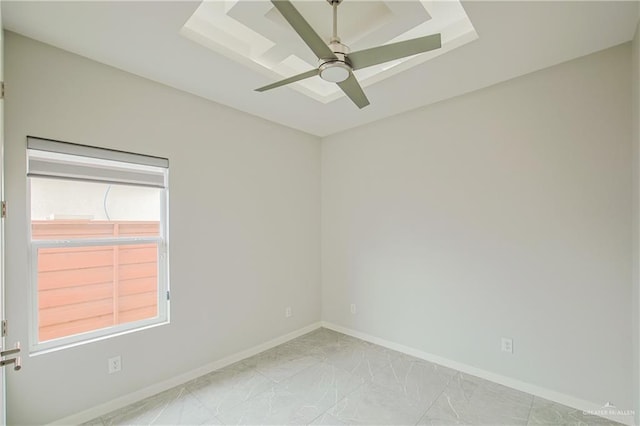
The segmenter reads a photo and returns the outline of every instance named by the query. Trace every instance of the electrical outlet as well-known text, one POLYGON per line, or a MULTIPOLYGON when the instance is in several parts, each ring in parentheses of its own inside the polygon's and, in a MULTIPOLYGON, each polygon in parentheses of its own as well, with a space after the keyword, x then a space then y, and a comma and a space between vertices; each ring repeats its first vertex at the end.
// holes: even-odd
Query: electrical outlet
POLYGON ((116 356, 108 359, 108 373, 111 374, 121 371, 121 366, 122 368, 121 361, 121 356, 116 356))
POLYGON ((503 352, 505 352, 513 354, 513 340, 509 338, 504 338, 503 336, 501 343, 501 348, 503 352))
POLYGON ((285 312, 285 318, 290 318, 292 315, 292 308, 290 307, 286 307, 285 312))
POLYGON ((357 312, 356 304, 354 303, 353 302, 350 306, 350 310, 351 314, 356 314, 357 312))

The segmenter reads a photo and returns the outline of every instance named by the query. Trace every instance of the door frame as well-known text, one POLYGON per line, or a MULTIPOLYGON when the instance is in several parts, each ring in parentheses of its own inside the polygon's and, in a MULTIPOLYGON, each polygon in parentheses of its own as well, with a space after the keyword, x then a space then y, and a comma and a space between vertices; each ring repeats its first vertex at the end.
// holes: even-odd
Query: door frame
MULTIPOLYGON (((0 0, 0 199, 2 202, 2 212, 0 215, 0 321, 0 348, 5 348, 5 331, 3 326, 5 317, 5 237, 4 227, 5 223, 4 184, 4 40, 5 40, 2 23, 2 4, 0 0)), ((0 425, 6 425, 6 391, 5 368, 0 368, 0 425)))

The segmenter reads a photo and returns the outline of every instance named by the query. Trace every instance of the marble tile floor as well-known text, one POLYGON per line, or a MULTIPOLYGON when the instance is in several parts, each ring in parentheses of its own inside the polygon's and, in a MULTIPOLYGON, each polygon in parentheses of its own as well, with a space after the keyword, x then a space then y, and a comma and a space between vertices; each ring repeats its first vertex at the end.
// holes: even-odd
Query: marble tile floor
POLYGON ((380 425, 567 425, 578 426, 619 424, 599 417, 585 415, 580 411, 351 337, 322 328, 288 342, 174 388, 87 422, 86 425, 248 425, 259 424, 282 425, 349 425, 353 424, 380 425))

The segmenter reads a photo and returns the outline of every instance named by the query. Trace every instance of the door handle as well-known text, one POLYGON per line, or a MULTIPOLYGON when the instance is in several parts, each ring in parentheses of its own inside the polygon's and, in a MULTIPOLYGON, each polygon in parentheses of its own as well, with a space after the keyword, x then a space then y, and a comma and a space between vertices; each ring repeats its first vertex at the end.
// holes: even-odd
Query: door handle
POLYGON ((21 369, 21 357, 15 357, 17 358, 12 358, 5 360, 0 360, 0 367, 3 367, 9 364, 14 364, 14 370, 17 371, 21 369))
POLYGON ((16 343, 13 349, 6 350, 2 351, 0 351, 0 357, 2 357, 13 354, 18 353, 21 351, 20 342, 16 342, 16 343))
MULTIPOLYGON (((10 364, 14 364, 14 370, 17 371, 21 369, 21 357, 18 357, 7 359, 0 360, 0 368, 10 364)), ((14 348, 2 351, 0 351, 0 358, 9 355, 15 354, 21 352, 20 342, 16 342, 14 348)))

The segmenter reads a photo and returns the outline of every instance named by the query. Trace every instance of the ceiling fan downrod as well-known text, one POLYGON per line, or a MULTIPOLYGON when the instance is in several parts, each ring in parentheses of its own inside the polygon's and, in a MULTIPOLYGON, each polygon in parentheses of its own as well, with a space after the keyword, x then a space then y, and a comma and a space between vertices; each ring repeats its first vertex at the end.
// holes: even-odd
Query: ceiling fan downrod
POLYGON ((330 40, 330 44, 334 43, 335 42, 340 43, 340 39, 337 34, 337 12, 338 6, 341 2, 343 0, 326 0, 332 5, 333 11, 333 29, 332 36, 330 40))
POLYGON ((335 56, 329 59, 320 59, 318 68, 320 77, 327 82, 339 83, 346 80, 351 74, 351 65, 348 60, 347 55, 349 51, 348 47, 341 43, 340 39, 337 34, 337 9, 342 0, 326 0, 333 7, 333 30, 329 45, 335 56))

